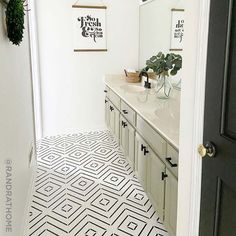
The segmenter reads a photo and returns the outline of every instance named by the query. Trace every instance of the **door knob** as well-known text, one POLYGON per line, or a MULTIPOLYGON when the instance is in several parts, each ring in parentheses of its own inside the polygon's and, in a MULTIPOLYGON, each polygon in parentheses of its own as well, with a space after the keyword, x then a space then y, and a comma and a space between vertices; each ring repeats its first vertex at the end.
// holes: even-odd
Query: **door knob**
POLYGON ((209 142, 205 142, 204 144, 199 145, 198 149, 198 153, 199 153, 201 157, 215 157, 216 153, 216 149, 215 145, 211 142, 207 141, 209 142))

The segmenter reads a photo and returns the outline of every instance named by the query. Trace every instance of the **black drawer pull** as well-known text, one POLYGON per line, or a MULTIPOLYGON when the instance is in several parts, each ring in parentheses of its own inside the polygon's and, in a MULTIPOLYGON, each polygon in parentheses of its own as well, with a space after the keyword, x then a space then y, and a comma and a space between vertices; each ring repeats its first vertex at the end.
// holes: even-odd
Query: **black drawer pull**
POLYGON ((162 176, 161 177, 163 181, 169 176, 164 172, 162 172, 162 176))
POLYGON ((166 158, 166 160, 169 164, 171 167, 177 167, 179 165, 175 164, 174 165, 171 161, 172 159, 173 158, 170 157, 166 158))
POLYGON ((105 104, 109 101, 105 100, 105 104))
POLYGON ((127 110, 123 110, 124 115, 125 114, 128 114, 128 111, 127 110))
POLYGON ((109 91, 105 90, 103 91, 106 93, 109 91))
POLYGON ((115 109, 111 106, 110 105, 110 110, 113 111, 115 109))

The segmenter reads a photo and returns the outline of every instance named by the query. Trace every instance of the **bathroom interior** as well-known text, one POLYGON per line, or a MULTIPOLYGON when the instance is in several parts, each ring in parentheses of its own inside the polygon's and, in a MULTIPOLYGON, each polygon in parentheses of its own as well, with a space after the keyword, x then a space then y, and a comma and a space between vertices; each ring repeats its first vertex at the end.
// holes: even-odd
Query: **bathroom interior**
MULTIPOLYGON (((30 0, 26 6, 24 36, 20 46, 13 45, 7 40, 5 23, 0 23, 0 66, 1 78, 0 82, 1 112, 9 115, 3 115, 0 121, 2 125, 1 147, 1 157, 11 160, 13 175, 13 203, 12 232, 5 233, 5 227, 1 227, 0 235, 49 236, 55 235, 60 236, 109 236, 137 235, 150 236, 183 236, 188 222, 188 214, 185 210, 185 204, 189 206, 187 195, 190 191, 189 182, 183 179, 188 175, 186 157, 180 155, 180 138, 182 134, 182 150, 186 140, 186 132, 180 133, 181 127, 188 130, 186 109, 191 108, 191 73, 194 67, 195 39, 190 40, 197 35, 197 28, 185 34, 185 28, 190 29, 197 19, 196 5, 188 3, 184 0, 82 0, 76 2, 72 0, 30 0), (85 36, 81 34, 82 25, 87 19, 77 18, 83 14, 94 14, 102 21, 95 26, 101 26, 102 35, 85 36), (187 54, 192 47, 192 55, 187 54), (180 169, 182 176, 179 184, 180 169), (9 80, 2 80, 5 75, 9 80)), ((5 20, 5 8, 2 2, 0 19, 5 20)), ((1 179, 1 186, 5 185, 1 179)), ((1 210, 5 206, 1 203, 1 210)))

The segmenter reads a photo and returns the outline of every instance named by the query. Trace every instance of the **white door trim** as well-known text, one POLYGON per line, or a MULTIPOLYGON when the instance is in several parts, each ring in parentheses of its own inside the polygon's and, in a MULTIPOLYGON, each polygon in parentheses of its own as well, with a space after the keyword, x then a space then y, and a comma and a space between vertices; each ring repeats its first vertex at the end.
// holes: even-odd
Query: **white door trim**
POLYGON ((42 117, 41 96, 41 90, 40 73, 38 44, 37 25, 35 0, 28 0, 28 9, 31 9, 30 10, 28 14, 29 34, 31 63, 32 85, 33 99, 34 105, 33 103, 34 109, 35 128, 36 138, 37 140, 42 138, 43 134, 42 125, 42 117))
MULTIPOLYGON (((197 39, 195 44, 192 48, 196 47, 196 51, 191 50, 191 43, 188 49, 189 53, 195 53, 196 57, 195 76, 192 78, 185 78, 188 79, 195 80, 195 82, 186 84, 187 86, 181 88, 184 90, 182 100, 192 98, 191 104, 193 108, 193 121, 188 121, 189 113, 183 108, 181 112, 181 119, 182 121, 181 126, 182 130, 190 127, 189 136, 184 135, 183 139, 180 143, 180 157, 188 161, 187 165, 183 162, 179 169, 185 172, 180 174, 179 180, 183 182, 179 184, 178 216, 177 223, 177 236, 199 236, 200 207, 201 193, 202 160, 197 151, 197 146, 203 142, 204 116, 205 94, 206 69, 208 38, 208 32, 210 5, 210 0, 200 0, 197 9, 193 7, 189 10, 198 11, 198 14, 195 19, 198 24, 198 30, 196 35, 197 39), (189 151, 186 155, 186 145, 190 145, 187 148, 189 151), (184 122, 192 123, 186 126, 184 122), (186 180, 187 185, 183 185, 186 180), (189 168, 187 172, 185 168, 189 168)), ((187 18, 186 20, 192 20, 187 18)), ((188 62, 184 64, 187 65, 188 62)))
POLYGON ((199 30, 198 47, 196 70, 195 98, 194 120, 193 137, 193 154, 192 167, 191 194, 190 216, 189 235, 195 236, 199 235, 200 206, 201 194, 201 187, 202 165, 202 160, 198 153, 197 149, 198 145, 203 143, 204 121, 205 92, 206 73, 207 59, 208 36, 210 4, 210 0, 202 0, 200 4, 199 25, 199 30))

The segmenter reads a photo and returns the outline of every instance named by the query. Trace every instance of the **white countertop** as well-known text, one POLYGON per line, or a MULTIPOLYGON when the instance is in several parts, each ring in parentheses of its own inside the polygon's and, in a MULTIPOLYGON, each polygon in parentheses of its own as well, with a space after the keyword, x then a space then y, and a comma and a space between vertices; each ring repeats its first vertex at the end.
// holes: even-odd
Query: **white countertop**
POLYGON ((123 75, 106 75, 104 78, 104 83, 116 93, 123 100, 130 106, 145 120, 157 131, 170 143, 177 149, 179 149, 179 132, 180 110, 180 91, 174 89, 169 99, 165 99, 165 100, 157 98, 153 89, 143 89, 141 83, 127 83, 123 75), (131 86, 137 86, 132 90, 131 86))

